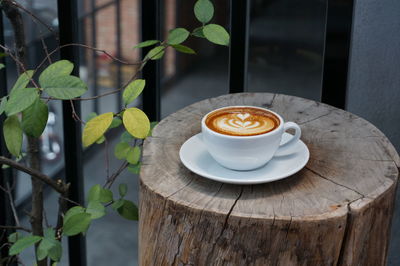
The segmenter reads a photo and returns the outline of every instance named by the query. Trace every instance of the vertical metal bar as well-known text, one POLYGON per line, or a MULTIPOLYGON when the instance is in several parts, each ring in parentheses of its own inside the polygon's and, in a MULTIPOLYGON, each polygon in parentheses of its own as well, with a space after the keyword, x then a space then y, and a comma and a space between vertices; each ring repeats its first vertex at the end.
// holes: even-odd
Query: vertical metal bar
MULTIPOLYGON (((6 193, 0 190, 0 225, 13 225, 14 221, 12 218, 12 212, 10 207, 10 203, 6 194, 6 193)), ((4 68, 0 70, 0 98, 8 94, 7 89, 7 82, 6 69, 4 68)), ((0 184, 3 188, 7 188, 7 183, 11 182, 12 176, 12 170, 8 169, 4 170, 0 168, 0 184)), ((7 243, 7 235, 0 231, 0 246, 1 247, 0 259, 8 257, 8 250, 7 246, 3 246, 3 244, 7 243)), ((3 114, 0 118, 0 154, 5 156, 6 152, 3 134, 3 123, 5 118, 3 114)), ((4 37, 3 16, 1 10, 0 13, 0 42, 3 46, 5 43, 4 37)), ((5 64, 5 57, 0 58, 0 63, 5 64)), ((8 230, 8 234, 12 232, 12 230, 8 230)))
MULTIPOLYGON (((96 13, 98 12, 94 12, 94 11, 96 7, 96 0, 91 0, 91 43, 92 47, 97 47, 97 38, 96 17, 96 13)), ((98 95, 98 80, 97 59, 97 52, 93 50, 92 53, 92 60, 93 64, 92 68, 93 82, 93 91, 94 95, 98 95)), ((99 104, 97 99, 93 99, 93 108, 94 112, 98 113, 99 111, 99 104)))
MULTIPOLYGON (((121 27, 121 4, 120 0, 116 0, 115 5, 116 17, 115 15, 116 21, 115 20, 116 28, 116 44, 117 50, 116 55, 119 59, 122 55, 121 49, 122 51, 122 45, 121 40, 122 36, 121 27)), ((120 88, 122 85, 121 62, 116 62, 117 66, 117 87, 115 88, 120 88)), ((118 109, 116 110, 120 110, 121 107, 122 109, 122 91, 120 91, 119 90, 117 104, 118 102, 118 109)))
MULTIPOLYGON (((73 200, 83 204, 84 200, 82 160, 81 125, 73 119, 72 114, 73 110, 69 101, 63 101, 63 119, 64 141, 65 172, 66 182, 71 183, 70 190, 70 198, 73 200)), ((78 23, 77 0, 58 0, 59 33, 60 37, 60 45, 78 42, 78 23)), ((69 246, 69 264, 76 266, 86 266, 86 248, 85 239, 81 234, 73 237, 69 237, 68 248, 69 246)), ((77 47, 71 46, 61 50, 61 58, 69 60, 75 64, 73 75, 79 75, 79 52, 77 47)), ((80 105, 79 101, 73 101, 74 108, 78 116, 80 114, 80 105)))
MULTIPOLYGON (((160 60, 155 60, 147 63, 144 68, 142 77, 146 80, 146 87, 143 93, 143 109, 151 121, 160 121, 160 90, 161 64, 160 60)), ((141 27, 142 41, 147 40, 160 39, 161 35, 160 19, 161 15, 160 0, 141 0, 141 11, 142 16, 141 27)), ((151 48, 144 48, 142 51, 142 58, 149 52, 151 48)))
POLYGON ((336 0, 327 0, 325 34, 325 40, 323 56, 323 68, 321 101, 336 107, 344 109, 346 102, 347 81, 349 60, 349 54, 351 39, 351 33, 353 17, 353 0, 344 1, 336 0))
POLYGON ((247 91, 248 54, 249 46, 249 32, 250 10, 250 0, 240 0, 242 1, 231 0, 230 29, 231 41, 229 55, 229 93, 237 93, 247 91))

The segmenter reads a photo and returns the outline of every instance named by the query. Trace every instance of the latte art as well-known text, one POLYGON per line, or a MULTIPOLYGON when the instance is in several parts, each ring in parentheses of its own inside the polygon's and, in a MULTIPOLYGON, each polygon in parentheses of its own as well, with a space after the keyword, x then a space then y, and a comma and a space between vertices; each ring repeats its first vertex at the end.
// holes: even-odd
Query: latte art
POLYGON ((279 125, 279 119, 273 114, 265 110, 255 108, 247 107, 240 108, 239 106, 234 108, 229 108, 215 111, 208 116, 206 120, 206 125, 211 129, 219 133, 224 134, 238 136, 249 136, 263 134, 268 132, 278 127, 279 125))

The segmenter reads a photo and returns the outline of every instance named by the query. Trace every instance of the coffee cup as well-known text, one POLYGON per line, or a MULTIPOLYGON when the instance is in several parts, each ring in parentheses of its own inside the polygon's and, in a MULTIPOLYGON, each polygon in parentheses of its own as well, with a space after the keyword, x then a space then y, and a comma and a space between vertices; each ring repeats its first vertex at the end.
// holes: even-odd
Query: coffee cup
POLYGON ((201 121, 202 131, 202 140, 211 156, 221 165, 227 168, 235 170, 252 170, 261 167, 270 161, 278 151, 281 155, 288 152, 295 146, 299 140, 301 135, 301 129, 295 122, 284 122, 283 118, 278 114, 270 110, 263 108, 251 106, 228 106, 211 111, 205 115, 201 121), (288 129, 294 129, 295 133, 287 142, 281 144, 282 136, 288 129))

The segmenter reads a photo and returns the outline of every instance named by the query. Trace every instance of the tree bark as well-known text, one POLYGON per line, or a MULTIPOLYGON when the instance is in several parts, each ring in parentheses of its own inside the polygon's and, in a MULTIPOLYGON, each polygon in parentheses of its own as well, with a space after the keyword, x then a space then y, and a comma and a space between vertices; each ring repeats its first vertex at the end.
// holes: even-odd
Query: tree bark
MULTIPOLYGON (((2 0, 1 6, 12 25, 14 33, 16 56, 21 65, 18 65, 18 70, 20 74, 23 73, 27 65, 27 59, 24 26, 22 16, 18 9, 13 4, 11 0, 2 0)), ((30 221, 32 228, 32 232, 34 235, 43 236, 43 183, 34 177, 31 177, 32 189, 32 207, 30 221)), ((30 167, 39 171, 41 170, 39 146, 39 140, 36 138, 28 137, 28 155, 30 167)), ((47 260, 45 259, 41 261, 37 261, 38 266, 47 266, 47 260)), ((37 249, 38 245, 37 243, 35 247, 37 249)))
POLYGON ((292 96, 263 93, 243 93, 226 95, 202 101, 187 107, 169 116, 160 122, 154 130, 152 137, 147 138, 144 145, 142 167, 140 175, 139 240, 139 265, 285 265, 369 265, 374 266, 385 265, 397 182, 399 173, 400 159, 394 148, 381 131, 360 117, 324 104, 292 96), (288 178, 270 183, 247 186, 225 184, 206 179, 191 172, 182 165, 179 158, 179 149, 188 138, 200 132, 200 119, 208 112, 217 108, 232 105, 250 105, 268 108, 282 115, 285 120, 297 122, 302 129, 302 139, 310 150, 310 159, 305 168, 288 178))

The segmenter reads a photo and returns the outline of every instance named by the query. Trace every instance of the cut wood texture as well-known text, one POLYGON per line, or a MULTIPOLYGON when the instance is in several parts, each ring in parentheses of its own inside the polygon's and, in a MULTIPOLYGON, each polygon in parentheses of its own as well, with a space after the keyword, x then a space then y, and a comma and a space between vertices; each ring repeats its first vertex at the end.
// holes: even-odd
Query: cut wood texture
POLYGON ((140 204, 139 257, 140 265, 294 265, 385 265, 400 161, 397 152, 381 131, 365 120, 348 112, 313 101, 291 96, 263 93, 243 93, 226 95, 202 101, 189 106, 169 116, 160 122, 153 132, 153 136, 145 140, 142 168, 140 178, 140 204), (202 116, 213 109, 231 105, 248 105, 265 107, 277 112, 287 121, 294 121, 301 126, 303 139, 310 151, 310 160, 304 169, 287 179, 261 185, 229 185, 208 180, 191 172, 184 167, 179 158, 179 149, 188 138, 200 132, 200 123, 202 116))

